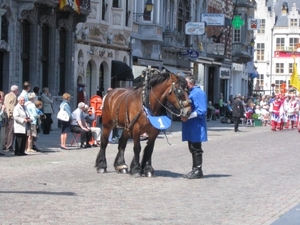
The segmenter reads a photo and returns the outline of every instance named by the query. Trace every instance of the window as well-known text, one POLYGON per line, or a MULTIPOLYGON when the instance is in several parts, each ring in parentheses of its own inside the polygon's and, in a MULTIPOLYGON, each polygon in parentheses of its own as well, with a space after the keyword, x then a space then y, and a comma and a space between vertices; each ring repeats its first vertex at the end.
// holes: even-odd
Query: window
POLYGON ((265 19, 261 19, 260 22, 260 30, 259 28, 258 33, 263 33, 261 34, 265 33, 265 19))
POLYGON ((260 61, 264 60, 265 46, 265 44, 263 43, 257 43, 256 50, 256 59, 258 60, 262 60, 260 61))
POLYGON ((21 56, 22 60, 22 69, 23 75, 22 73, 23 81, 22 83, 29 80, 30 69, 29 64, 30 66, 30 41, 31 37, 30 28, 30 23, 26 20, 22 22, 22 52, 21 56))
POLYGON ((67 38, 67 33, 65 29, 61 29, 60 31, 59 29, 59 44, 60 42, 59 51, 59 90, 59 95, 61 95, 65 92, 66 74, 66 52, 67 46, 66 48, 67 38))
POLYGON ((288 70, 291 75, 293 71, 293 63, 289 63, 288 66, 288 70))
POLYGON ((258 90, 263 90, 264 88, 264 74, 258 74, 257 80, 257 84, 255 84, 259 87, 256 87, 256 89, 259 88, 258 90))
POLYGON ((106 0, 102 0, 102 20, 105 20, 107 8, 108 8, 108 3, 107 5, 106 0))
POLYGON ((284 49, 285 45, 284 47, 285 43, 284 38, 276 38, 276 50, 284 50, 284 49))
MULTIPOLYGON (((184 34, 185 32, 185 24, 190 21, 190 4, 191 4, 189 0, 179 0, 178 4, 177 19, 177 29, 179 33, 184 34)), ((187 36, 186 35, 185 42, 185 46, 188 47, 189 47, 190 42, 190 38, 187 36)))
POLYGON ((233 34, 234 35, 233 42, 241 42, 241 30, 239 29, 234 29, 233 34))
POLYGON ((113 4, 112 7, 116 8, 120 8, 119 0, 113 0, 113 4))
POLYGON ((292 51, 296 50, 296 47, 298 43, 299 39, 297 38, 289 38, 289 43, 290 51, 292 51))
POLYGON ((284 73, 284 63, 276 63, 275 73, 277 74, 282 73, 284 73))
POLYGON ((293 27, 297 27, 298 26, 297 21, 297 19, 290 19, 290 26, 293 27))
MULTIPOLYGON (((284 80, 275 80, 275 93, 280 93, 281 91, 281 84, 286 83, 286 81, 284 80)), ((289 85, 289 81, 288 84, 285 86, 288 87, 289 85)))
POLYGON ((48 65, 49 64, 48 60, 49 54, 49 41, 50 43, 49 36, 49 28, 47 25, 43 24, 42 29, 42 46, 41 44, 42 50, 41 62, 42 68, 42 85, 43 87, 47 87, 49 83, 48 65))
POLYGON ((129 9, 128 3, 129 5, 128 0, 126 0, 126 13, 125 26, 129 26, 129 19, 131 12, 129 9))

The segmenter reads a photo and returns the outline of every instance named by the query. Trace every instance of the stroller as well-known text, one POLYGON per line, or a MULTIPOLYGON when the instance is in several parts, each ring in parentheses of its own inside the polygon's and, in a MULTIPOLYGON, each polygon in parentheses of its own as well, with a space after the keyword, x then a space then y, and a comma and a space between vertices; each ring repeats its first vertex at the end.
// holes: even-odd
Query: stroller
POLYGON ((222 122, 220 123, 225 123, 229 124, 234 123, 234 118, 233 120, 232 112, 229 111, 227 107, 224 107, 225 111, 224 117, 222 117, 220 121, 222 122))

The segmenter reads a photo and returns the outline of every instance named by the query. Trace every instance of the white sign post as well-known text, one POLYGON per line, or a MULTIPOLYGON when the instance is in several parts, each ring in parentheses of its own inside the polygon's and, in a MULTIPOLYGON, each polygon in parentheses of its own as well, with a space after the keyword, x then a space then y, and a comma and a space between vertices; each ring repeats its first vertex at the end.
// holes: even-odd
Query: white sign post
POLYGON ((205 34, 205 23, 203 22, 188 22, 187 24, 186 22, 185 29, 185 34, 188 35, 201 35, 205 34))

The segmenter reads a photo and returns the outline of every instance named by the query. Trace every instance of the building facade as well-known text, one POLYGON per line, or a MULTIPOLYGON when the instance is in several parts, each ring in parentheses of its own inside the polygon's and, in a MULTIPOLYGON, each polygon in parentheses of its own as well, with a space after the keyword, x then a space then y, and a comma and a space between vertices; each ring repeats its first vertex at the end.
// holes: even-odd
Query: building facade
POLYGON ((200 0, 164 0, 162 1, 154 0, 152 10, 148 12, 145 4, 137 4, 141 1, 135 1, 132 40, 133 71, 136 78, 142 69, 148 66, 156 67, 160 69, 165 69, 173 73, 188 74, 192 74, 196 76, 200 85, 206 92, 210 101, 217 103, 221 92, 226 99, 232 94, 240 93, 246 95, 248 92, 248 82, 247 63, 252 60, 252 55, 250 41, 253 35, 248 29, 247 23, 236 29, 232 27, 232 21, 235 15, 240 15, 244 22, 253 15, 253 1, 247 0, 232 1, 210 0, 206 1, 200 0), (192 32, 188 33, 185 29, 187 23, 193 23, 196 27, 191 29, 192 32), (200 30, 205 20, 204 32, 195 32, 200 30), (233 67, 231 63, 235 63, 238 66, 233 67))
POLYGON ((266 94, 280 93, 281 85, 285 82, 287 91, 293 88, 289 87, 290 77, 292 75, 294 59, 299 66, 300 53, 299 55, 299 45, 300 40, 299 36, 300 30, 300 18, 299 14, 300 0, 280 0, 276 1, 260 2, 255 12, 255 17, 260 19, 261 22, 259 30, 255 32, 256 37, 255 54, 254 62, 258 72, 255 89, 258 90, 264 90, 266 94))
POLYGON ((130 86, 132 81, 130 72, 119 79, 118 74, 121 73, 117 71, 119 67, 123 71, 126 67, 131 65, 131 43, 133 2, 132 0, 116 1, 102 0, 104 1, 91 1, 91 11, 86 22, 77 24, 75 47, 75 57, 74 61, 75 65, 74 70, 74 77, 73 81, 77 86, 77 100, 80 90, 81 92, 84 87, 86 96, 85 102, 88 102, 93 95, 98 95, 102 97, 105 95, 109 87, 130 86), (125 68, 120 67, 125 66, 125 68))
POLYGON ((1 26, 0 77, 0 86, 5 93, 9 92, 11 85, 15 84, 22 88, 23 81, 29 81, 32 87, 48 87, 53 96, 59 96, 66 92, 74 94, 73 72, 74 64, 73 59, 74 55, 74 33, 77 23, 85 21, 89 11, 89 0, 81 0, 81 14, 76 13, 71 7, 67 8, 63 11, 59 9, 58 1, 50 0, 23 1, 5 0, 0 2, 1 26))

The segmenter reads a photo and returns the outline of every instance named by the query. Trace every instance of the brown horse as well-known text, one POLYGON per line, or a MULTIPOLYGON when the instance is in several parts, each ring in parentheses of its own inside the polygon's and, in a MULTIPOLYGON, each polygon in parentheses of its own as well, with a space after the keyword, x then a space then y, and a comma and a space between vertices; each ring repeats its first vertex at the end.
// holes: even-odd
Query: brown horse
POLYGON ((151 159, 155 142, 160 130, 154 127, 149 121, 144 107, 148 108, 153 116, 159 116, 166 115, 166 110, 178 116, 187 117, 191 114, 190 102, 187 91, 187 83, 184 77, 168 73, 162 73, 155 69, 148 69, 143 72, 145 79, 144 84, 136 88, 116 88, 109 92, 105 98, 103 105, 102 118, 103 129, 101 139, 101 145, 100 150, 97 156, 95 167, 99 173, 106 173, 107 166, 106 155, 106 149, 108 142, 109 135, 112 129, 116 127, 121 127, 124 129, 118 144, 118 152, 114 164, 116 171, 120 173, 128 173, 128 167, 125 162, 124 154, 128 139, 131 136, 134 142, 134 156, 130 166, 130 174, 136 176, 145 176, 150 177, 154 175, 154 170, 151 164, 151 159), (143 132, 148 134, 148 141, 145 147, 143 157, 140 164, 140 151, 141 153, 140 136, 143 132), (172 109, 166 105, 172 105, 172 109))

